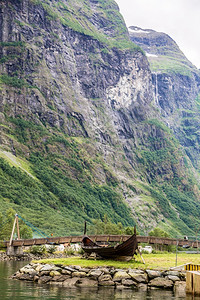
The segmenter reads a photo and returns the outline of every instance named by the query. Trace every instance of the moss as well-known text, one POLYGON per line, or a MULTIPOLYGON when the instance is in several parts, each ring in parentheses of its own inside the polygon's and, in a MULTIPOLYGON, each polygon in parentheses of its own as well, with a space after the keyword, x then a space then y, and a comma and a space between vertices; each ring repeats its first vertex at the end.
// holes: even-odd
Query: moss
POLYGON ((0 84, 4 84, 9 86, 13 86, 12 87, 20 89, 24 87, 28 87, 28 86, 27 82, 23 79, 21 79, 15 76, 12 77, 8 75, 4 74, 5 75, 0 75, 0 84))
POLYGON ((21 27, 25 26, 26 24, 25 23, 18 20, 15 20, 15 23, 21 27))
POLYGON ((11 55, 3 56, 0 58, 0 64, 6 63, 6 62, 14 60, 19 58, 21 57, 17 54, 9 54, 11 55))
POLYGON ((9 42, 0 42, 0 47, 24 47, 25 46, 25 42, 19 41, 11 41, 9 42))
POLYGON ((170 134, 171 134, 171 132, 169 128, 161 121, 157 119, 150 119, 144 122, 147 123, 151 125, 155 125, 157 127, 170 134))

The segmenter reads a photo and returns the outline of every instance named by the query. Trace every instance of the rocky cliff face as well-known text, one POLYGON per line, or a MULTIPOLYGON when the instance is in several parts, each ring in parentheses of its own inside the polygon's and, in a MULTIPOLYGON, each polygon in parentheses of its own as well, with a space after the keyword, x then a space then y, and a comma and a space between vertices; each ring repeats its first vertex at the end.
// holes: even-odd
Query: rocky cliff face
POLYGON ((154 90, 154 101, 165 120, 168 127, 172 129, 176 137, 180 142, 193 164, 193 166, 199 170, 199 126, 199 103, 200 81, 200 73, 198 69, 190 63, 181 51, 176 43, 166 34, 150 30, 145 30, 134 26, 129 28, 131 40, 140 46, 144 50, 149 61, 152 74, 152 79, 154 90))
MULTIPOLYGON (((75 1, 47 1, 31 0, 13 1, 1 1, 0 8, 0 65, 1 155, 4 159, 26 171, 27 176, 32 176, 34 182, 28 183, 30 194, 25 196, 28 200, 24 201, 19 193, 8 194, 5 190, 1 196, 2 207, 16 207, 20 210, 25 207, 25 214, 34 221, 34 214, 41 205, 45 211, 49 209, 48 213, 42 216, 38 226, 45 227, 43 220, 52 214, 62 223, 67 216, 67 226, 77 232, 83 219, 103 218, 105 213, 115 222, 121 221, 125 226, 136 222, 144 233, 159 224, 164 229, 170 229, 173 224, 178 223, 177 231, 192 231, 192 225, 184 217, 184 208, 177 204, 171 189, 177 189, 182 192, 190 191, 191 198, 182 195, 187 201, 196 202, 192 199, 198 194, 198 188, 195 182, 191 182, 188 168, 191 162, 184 163, 184 156, 175 140, 162 121, 162 114, 172 117, 172 113, 177 107, 177 99, 168 97, 171 107, 166 109, 162 99, 156 100, 161 95, 155 82, 161 74, 151 75, 147 59, 140 48, 130 42, 126 28, 115 1, 75 1), (35 207, 32 203, 32 195, 31 188, 39 182, 40 196, 36 195, 38 202, 35 207), (156 111, 155 101, 159 107, 161 114, 156 111), (167 190, 166 183, 172 188, 167 190)), ((9 176, 14 176, 6 168, 2 161, 2 170, 9 176)), ((191 87, 183 94, 184 103, 186 94, 195 93, 191 87)), ((162 77, 162 82, 170 89, 167 78, 162 77)), ((198 84, 191 75, 191 85, 198 84)), ((181 81, 186 79, 182 74, 181 81)), ((7 184, 3 181, 4 190, 7 184)), ((163 91, 162 98, 166 99, 163 91)), ((13 184, 14 192, 17 187, 13 184)))

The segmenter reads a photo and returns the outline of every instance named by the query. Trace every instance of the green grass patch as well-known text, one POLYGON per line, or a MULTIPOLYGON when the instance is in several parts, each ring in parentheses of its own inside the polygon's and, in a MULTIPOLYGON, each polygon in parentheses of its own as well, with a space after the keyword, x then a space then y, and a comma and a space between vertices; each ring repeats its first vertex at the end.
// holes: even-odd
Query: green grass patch
POLYGON ((124 262, 111 260, 99 260, 85 259, 81 257, 68 257, 70 258, 54 259, 43 259, 39 261, 40 263, 51 264, 56 264, 71 265, 85 267, 94 268, 102 266, 103 267, 107 267, 124 268, 135 268, 137 265, 138 269, 141 265, 142 268, 142 260, 141 262, 139 257, 138 256, 138 261, 132 260, 128 262, 124 262))
POLYGON ((23 171, 24 171, 30 176, 35 179, 36 179, 32 173, 31 167, 29 162, 28 162, 17 157, 11 153, 6 151, 0 150, 0 157, 4 159, 12 166, 19 168, 23 171))
POLYGON ((150 67, 153 72, 158 72, 166 73, 170 72, 171 73, 180 74, 184 76, 188 76, 191 77, 192 75, 192 68, 188 65, 187 61, 181 60, 180 60, 177 58, 170 57, 162 55, 159 55, 159 56, 155 58, 153 57, 149 57, 148 59, 150 63, 150 67))
MULTIPOLYGON (((144 254, 142 255, 145 261, 144 265, 139 255, 135 256, 135 260, 132 260, 128 262, 124 262, 111 260, 96 260, 84 259, 80 257, 73 257, 58 259, 44 259, 37 261, 33 261, 36 262, 48 264, 61 264, 65 265, 87 267, 91 268, 102 267, 113 267, 121 269, 126 269, 130 268, 137 269, 155 269, 164 270, 169 269, 176 266, 176 253, 161 253, 159 254, 144 254)), ((200 254, 196 254, 178 253, 177 260, 177 265, 181 265, 189 263, 200 264, 200 254)))

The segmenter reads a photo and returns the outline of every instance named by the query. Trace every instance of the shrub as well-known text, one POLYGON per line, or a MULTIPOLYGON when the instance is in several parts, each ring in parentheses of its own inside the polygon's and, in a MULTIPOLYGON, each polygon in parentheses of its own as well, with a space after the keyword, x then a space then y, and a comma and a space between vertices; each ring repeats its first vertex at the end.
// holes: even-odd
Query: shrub
POLYGON ((65 252, 66 255, 74 255, 75 251, 71 246, 70 246, 66 248, 64 252, 65 252))
POLYGON ((30 250, 30 253, 35 254, 41 255, 45 253, 46 251, 46 249, 44 245, 40 246, 32 246, 30 250))
POLYGON ((28 86, 28 85, 25 80, 21 79, 16 76, 14 76, 12 77, 5 74, 1 75, 0 76, 0 82, 2 82, 2 83, 7 85, 10 86, 21 89, 22 88, 26 86, 27 88, 28 86))
POLYGON ((77 254, 82 255, 85 253, 83 249, 81 247, 77 252, 77 254))
POLYGON ((54 245, 52 245, 48 248, 47 252, 51 254, 55 253, 56 249, 54 245))

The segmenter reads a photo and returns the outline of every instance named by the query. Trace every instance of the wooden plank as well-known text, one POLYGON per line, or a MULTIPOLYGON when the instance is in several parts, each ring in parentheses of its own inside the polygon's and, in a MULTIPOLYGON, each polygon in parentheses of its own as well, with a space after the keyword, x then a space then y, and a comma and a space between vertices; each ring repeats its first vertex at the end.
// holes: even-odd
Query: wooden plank
POLYGON ((15 217, 12 230, 10 239, 9 246, 13 245, 12 244, 14 232, 16 223, 16 217, 15 217))
POLYGON ((15 240, 14 239, 13 244, 14 247, 19 246, 23 246, 24 244, 24 240, 15 240))
POLYGON ((26 239, 24 240, 23 241, 23 245, 26 246, 31 246, 35 245, 35 239, 26 239))
POLYGON ((42 245, 46 244, 47 239, 45 238, 41 238, 39 239, 35 239, 35 244, 38 245, 42 245))
POLYGON ((65 244, 66 242, 66 244, 71 242, 72 237, 60 237, 60 244, 65 244))
POLYGON ((71 243, 77 243, 81 242, 82 238, 79 236, 73 236, 71 239, 71 243))
POLYGON ((19 226, 18 215, 16 215, 17 229, 18 240, 19 238, 20 240, 20 233, 19 226))
POLYGON ((186 293, 193 294, 193 276, 192 272, 188 272, 187 270, 186 275, 186 293))
POLYGON ((186 276, 186 293, 192 294, 195 295, 200 295, 200 272, 198 271, 187 271, 186 276))
POLYGON ((194 295, 200 295, 200 273, 199 271, 195 271, 197 272, 193 273, 193 283, 194 295))

